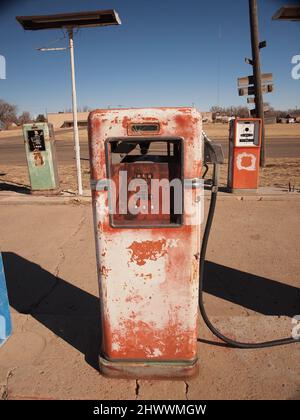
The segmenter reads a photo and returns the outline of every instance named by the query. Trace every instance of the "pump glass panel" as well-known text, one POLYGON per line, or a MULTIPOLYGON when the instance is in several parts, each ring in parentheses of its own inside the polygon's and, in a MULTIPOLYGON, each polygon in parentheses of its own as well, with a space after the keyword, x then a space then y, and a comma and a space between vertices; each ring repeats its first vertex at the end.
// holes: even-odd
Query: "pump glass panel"
POLYGON ((35 151, 45 151, 45 146, 44 131, 39 129, 35 129, 37 130, 29 130, 27 133, 27 137, 30 151, 32 152, 35 151))
POLYGON ((237 128, 236 142, 236 146, 258 146, 259 142, 259 136, 258 129, 259 131, 259 126, 257 123, 249 121, 238 121, 237 128))
POLYGON ((155 139, 151 138, 135 139, 131 138, 121 139, 114 138, 109 140, 107 144, 107 150, 108 174, 113 186, 110 190, 109 196, 110 202, 110 219, 112 227, 137 227, 146 228, 163 226, 168 227, 174 227, 182 224, 183 202, 182 173, 182 144, 181 139, 155 139))

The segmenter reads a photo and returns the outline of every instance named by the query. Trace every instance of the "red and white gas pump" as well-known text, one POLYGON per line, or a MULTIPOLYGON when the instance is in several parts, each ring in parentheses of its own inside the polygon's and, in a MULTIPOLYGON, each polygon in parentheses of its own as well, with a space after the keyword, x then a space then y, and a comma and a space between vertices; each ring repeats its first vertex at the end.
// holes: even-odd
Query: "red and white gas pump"
POLYGON ((200 237, 200 217, 201 195, 203 191, 201 177, 203 152, 202 133, 202 119, 200 113, 191 108, 155 108, 151 109, 105 109, 93 111, 89 117, 89 139, 93 203, 100 296, 103 340, 100 357, 100 369, 102 373, 114 377, 182 378, 194 375, 197 371, 197 328, 200 237), (163 190, 168 194, 162 197, 163 190))
POLYGON ((257 190, 259 183, 260 152, 261 144, 261 131, 262 123, 261 119, 253 118, 236 118, 230 121, 229 142, 229 154, 228 177, 228 189, 232 192, 238 192, 253 191, 257 190))

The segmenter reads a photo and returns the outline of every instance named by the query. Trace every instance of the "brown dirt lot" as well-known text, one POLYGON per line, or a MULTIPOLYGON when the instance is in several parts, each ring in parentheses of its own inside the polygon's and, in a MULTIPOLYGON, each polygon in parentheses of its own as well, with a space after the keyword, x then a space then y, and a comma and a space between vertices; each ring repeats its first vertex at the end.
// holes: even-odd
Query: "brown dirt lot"
MULTIPOLYGON (((268 158, 267 167, 261 170, 260 179, 260 187, 271 186, 287 189, 290 184, 296 188, 300 188, 300 158, 268 158)), ((17 165, 1 165, 0 178, 0 189, 9 189, 11 184, 16 187, 29 186, 29 182, 27 170, 25 166, 17 165)), ((266 125, 266 136, 274 138, 285 138, 300 137, 300 124, 274 124, 272 125, 266 125)), ((59 164, 59 171, 61 186, 62 190, 76 190, 76 174, 75 165, 65 164, 59 164)), ((219 139, 228 138, 228 124, 204 124, 204 129, 209 136, 219 139)), ((56 137, 57 141, 64 140, 70 140, 72 143, 73 133, 72 129, 60 129, 56 131, 56 137)), ((82 161, 83 185, 84 189, 89 189, 89 161, 82 161)), ((20 128, 12 130, 0 132, 0 138, 6 138, 10 136, 22 136, 20 128)), ((221 173, 220 184, 223 186, 227 184, 227 170, 228 172, 227 161, 221 168, 221 173)), ((87 128, 80 128, 80 142, 87 142, 87 128)))
MULTIPOLYGON (((288 137, 286 138, 299 137, 300 135, 300 124, 271 124, 269 125, 265 125, 265 129, 266 137, 273 138, 281 138, 288 137)), ((228 124, 217 124, 209 123, 203 125, 203 129, 209 136, 214 137, 218 139, 224 138, 228 138, 228 124)))
MULTIPOLYGON (((284 189, 288 189, 289 185, 293 186, 298 189, 300 188, 300 158, 274 158, 272 159, 268 159, 267 167, 260 169, 260 187, 276 187, 284 189)), ((228 170, 227 161, 225 161, 225 164, 221 166, 220 177, 220 182, 221 186, 227 186, 227 174, 228 170)), ((208 172, 208 177, 210 174, 208 172)))
MULTIPOLYGON (((266 136, 272 138, 281 138, 286 137, 290 138, 295 137, 300 137, 300 124, 294 123, 296 124, 271 124, 265 126, 266 136)), ((209 136, 219 138, 228 138, 228 124, 220 124, 208 123, 203 125, 203 128, 209 136)), ((72 129, 56 129, 55 132, 57 140, 73 140, 73 133, 72 129)), ((0 138, 6 138, 18 136, 22 137, 22 130, 18 127, 17 129, 0 131, 0 138)), ((80 134, 80 141, 87 141, 87 129, 81 127, 79 128, 80 134)))
MULTIPOLYGON (((260 179, 260 187, 278 187, 287 190, 289 186, 289 184, 297 189, 300 189, 300 158, 275 158, 271 159, 268 159, 267 167, 261 170, 260 179)), ((25 166, 6 165, 1 165, 0 182, 0 189, 16 189, 25 187, 29 188, 29 181, 27 169, 25 166)), ((59 166, 59 173, 61 189, 65 191, 67 190, 74 191, 76 190, 76 170, 75 165, 64 164, 59 166)), ((90 188, 89 173, 90 175, 89 162, 83 160, 82 164, 83 188, 87 190, 90 188)), ((220 186, 226 186, 227 182, 227 175, 228 167, 226 161, 225 164, 221 166, 220 181, 220 186)), ((211 175, 210 171, 207 175, 208 179, 211 175)))

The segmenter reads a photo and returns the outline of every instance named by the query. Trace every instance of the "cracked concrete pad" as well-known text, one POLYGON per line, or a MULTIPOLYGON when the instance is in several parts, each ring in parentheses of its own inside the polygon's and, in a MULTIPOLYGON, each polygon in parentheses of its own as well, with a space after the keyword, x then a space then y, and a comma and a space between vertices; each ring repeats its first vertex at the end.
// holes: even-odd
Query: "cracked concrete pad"
MULTIPOLYGON (((200 369, 198 377, 188 381, 189 386, 188 395, 189 399, 295 399, 296 395, 300 396, 300 349, 298 344, 270 348, 245 350, 225 347, 209 332, 202 322, 200 328, 200 339, 208 340, 208 344, 200 341, 198 347, 200 369)), ((218 325, 219 330, 230 337, 243 341, 254 342, 288 336, 291 331, 291 320, 287 318, 253 316, 245 317, 219 317, 210 317, 214 325, 218 325)))
POLYGON ((0 400, 6 400, 7 398, 7 387, 3 385, 0 385, 0 400))
POLYGON ((46 344, 45 339, 40 335, 33 332, 15 332, 9 339, 5 344, 1 350, 0 366, 9 367, 14 367, 26 365, 31 365, 35 361, 45 348, 46 344))
POLYGON ((19 338, 13 343, 13 353, 7 347, 7 353, 1 350, 0 355, 0 378, 7 393, 7 399, 98 399, 102 400, 115 399, 136 399, 135 391, 136 385, 135 380, 114 380, 103 378, 96 369, 99 350, 98 319, 87 317, 67 317, 56 315, 38 314, 36 320, 31 316, 14 314, 14 325, 17 331, 16 337, 22 336, 25 341, 32 341, 32 330, 36 336, 41 337, 46 344, 41 351, 32 351, 31 347, 25 347, 21 349, 24 354, 22 361, 18 352, 19 344, 19 338), (14 370, 7 381, 7 376, 13 366, 14 370))
POLYGON ((68 206, 68 212, 63 211, 58 214, 58 206, 47 207, 47 211, 42 211, 39 207, 25 206, 2 207, 1 215, 7 221, 1 227, 1 238, 5 238, 1 245, 6 275, 11 281, 8 285, 8 291, 11 304, 19 313, 29 313, 35 310, 46 297, 55 289, 57 282, 56 276, 60 264, 63 260, 62 250, 68 240, 73 240, 73 234, 77 232, 87 209, 74 206, 68 206), (21 241, 22 235, 30 240, 21 241), (29 269, 30 265, 34 265, 35 269, 29 269), (12 222, 14 227, 12 230, 12 222))
POLYGON ((79 224, 86 209, 76 206, 48 206, 42 208, 38 206, 26 205, 18 206, 14 205, 10 206, 1 206, 1 220, 5 222, 1 226, 1 252, 13 252, 39 265, 45 269, 54 271, 60 256, 59 248, 79 224), (58 217, 58 209, 61 210, 58 217))
MULTIPOLYGON (((224 352, 223 347, 213 351, 212 346, 202 345, 206 348, 200 352, 200 367, 199 376, 193 380, 189 381, 189 390, 188 395, 189 399, 223 399, 227 400, 238 399, 244 400, 279 399, 294 399, 296 395, 300 395, 300 385, 296 378, 286 375, 287 368, 275 368, 267 362, 269 358, 274 358, 274 354, 261 350, 251 350, 247 359, 247 363, 243 363, 239 356, 243 350, 235 350, 231 349, 224 352), (264 360, 264 364, 258 363, 259 359, 264 360)), ((281 355, 275 355, 280 358, 286 353, 283 351, 281 355)))
POLYGON ((104 400, 113 399, 117 400, 128 399, 135 399, 135 381, 117 380, 113 380, 105 378, 98 373, 95 369, 85 363, 84 357, 78 353, 70 351, 69 347, 64 348, 66 343, 62 343, 52 342, 42 359, 37 361, 33 366, 24 366, 17 369, 12 377, 9 381, 8 390, 8 399, 37 399, 41 398, 50 399, 87 399, 104 400))
POLYGON ((9 374, 10 369, 9 367, 1 366, 0 364, 0 385, 2 386, 6 386, 8 374, 9 374))
POLYGON ((153 381, 139 380, 138 382, 139 386, 137 399, 140 400, 186 400, 186 396, 187 386, 185 382, 181 381, 153 381))
MULTIPOLYGON (((254 275, 259 276, 257 283, 257 290, 267 293, 273 292, 271 287, 263 289, 263 279, 277 281, 285 285, 293 285, 299 287, 299 274, 300 266, 299 251, 300 233, 299 224, 300 202, 247 202, 231 201, 229 202, 218 202, 207 252, 207 260, 220 265, 247 273, 253 274, 253 281, 255 281, 254 275), (260 288, 259 280, 262 284, 260 288)), ((242 276, 240 287, 232 292, 238 293, 246 279, 242 276)), ((217 272, 220 276, 220 286, 222 286, 222 273, 217 272)), ((255 299, 262 299, 268 297, 257 295, 255 299)), ((238 287, 240 284, 233 283, 238 287)), ((204 206, 208 207, 209 202, 204 206)), ((298 300, 298 309, 300 309, 298 300)))
POLYGON ((71 282, 73 286, 76 286, 88 293, 98 296, 98 290, 97 271, 95 249, 95 243, 93 226, 92 213, 89 208, 85 208, 85 211, 78 227, 68 239, 63 246, 64 258, 59 267, 59 277, 71 282))
MULTIPOLYGON (((135 381, 113 380, 103 378, 96 369, 101 333, 99 318, 99 305, 91 208, 87 206, 9 206, 1 208, 0 223, 1 250, 8 265, 8 284, 13 310, 13 334, 37 338, 33 353, 31 347, 23 346, 25 364, 20 363, 20 340, 16 339, 8 368, 5 361, 10 340, 0 349, 0 381, 2 395, 9 399, 46 398, 53 399, 92 398, 100 400, 111 399, 206 399, 224 398, 251 399, 300 399, 299 382, 299 345, 260 350, 238 350, 219 346, 219 341, 209 333, 201 321, 199 337, 217 344, 199 343, 200 372, 198 377, 185 383, 176 381, 138 381, 138 389, 135 381), (31 315, 19 315, 23 307, 30 308, 31 315), (40 337, 47 343, 41 352, 40 337)), ((236 201, 219 203, 208 251, 207 276, 205 299, 208 312, 221 330, 230 336, 244 340, 262 340, 290 334, 291 318, 299 309, 299 280, 300 262, 297 248, 300 238, 298 226, 300 203, 242 202, 236 201), (243 214, 248 215, 246 222, 243 214)))

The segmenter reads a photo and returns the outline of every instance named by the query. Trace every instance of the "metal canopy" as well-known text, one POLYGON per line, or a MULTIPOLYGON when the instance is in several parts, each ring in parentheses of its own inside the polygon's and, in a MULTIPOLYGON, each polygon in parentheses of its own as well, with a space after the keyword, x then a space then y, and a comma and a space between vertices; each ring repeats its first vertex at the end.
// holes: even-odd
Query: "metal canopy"
POLYGON ((295 21, 299 21, 300 19, 300 6, 294 5, 292 6, 284 6, 279 9, 272 18, 274 20, 280 20, 295 21))
POLYGON ((102 10, 82 12, 47 15, 23 16, 17 16, 16 19, 22 25, 25 30, 57 29, 58 28, 88 27, 99 26, 118 25, 122 23, 116 11, 112 9, 110 10, 102 10))

